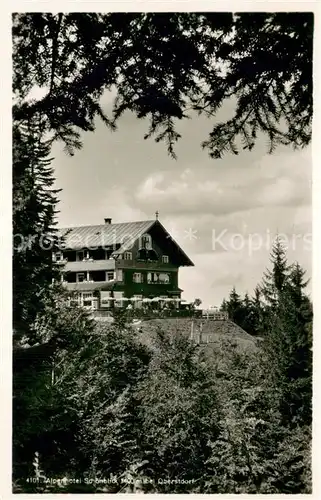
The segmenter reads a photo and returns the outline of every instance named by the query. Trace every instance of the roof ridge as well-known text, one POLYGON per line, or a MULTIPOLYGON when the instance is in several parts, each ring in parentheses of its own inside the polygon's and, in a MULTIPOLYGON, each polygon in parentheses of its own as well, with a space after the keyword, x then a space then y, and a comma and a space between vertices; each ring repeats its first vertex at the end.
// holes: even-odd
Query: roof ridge
POLYGON ((104 223, 100 224, 76 225, 78 226, 58 226, 57 228, 58 230, 67 229, 85 228, 98 227, 106 227, 118 225, 130 224, 147 223, 151 223, 157 221, 154 219, 145 219, 147 220, 132 221, 118 222, 107 224, 104 223))

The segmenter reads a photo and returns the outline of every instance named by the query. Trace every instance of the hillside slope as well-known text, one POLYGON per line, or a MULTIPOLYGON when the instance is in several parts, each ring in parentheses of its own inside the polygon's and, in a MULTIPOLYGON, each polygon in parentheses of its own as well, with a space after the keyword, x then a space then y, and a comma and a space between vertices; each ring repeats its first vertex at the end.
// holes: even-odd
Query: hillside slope
POLYGON ((241 328, 230 320, 208 320, 185 318, 168 318, 164 319, 154 319, 141 322, 137 327, 139 331, 140 337, 143 342, 148 344, 150 338, 151 340, 159 328, 174 335, 181 334, 203 345, 217 345, 222 343, 222 341, 234 343, 243 350, 252 350, 257 348, 257 342, 255 338, 247 333, 241 328))

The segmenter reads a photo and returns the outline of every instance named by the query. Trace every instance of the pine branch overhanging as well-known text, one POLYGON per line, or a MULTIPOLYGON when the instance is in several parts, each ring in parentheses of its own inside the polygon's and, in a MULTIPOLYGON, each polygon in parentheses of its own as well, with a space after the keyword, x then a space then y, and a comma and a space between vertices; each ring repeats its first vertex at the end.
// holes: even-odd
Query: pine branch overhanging
MULTIPOLYGON (((120 116, 127 110, 131 111, 139 118, 145 117, 151 123, 147 138, 153 134, 156 122, 159 132, 155 139, 166 142, 168 153, 175 157, 174 144, 181 137, 168 124, 168 120, 178 120, 190 117, 193 111, 213 119, 221 106, 232 97, 236 102, 235 115, 226 122, 215 125, 208 139, 202 142, 212 158, 219 158, 227 152, 238 154, 238 138, 247 142, 242 146, 250 150, 254 147, 259 131, 268 138, 270 154, 280 144, 287 144, 297 148, 305 147, 311 141, 312 100, 313 13, 296 13, 243 13, 235 15, 220 13, 131 13, 125 14, 67 13, 55 15, 49 13, 13 14, 13 87, 15 98, 13 109, 14 122, 21 124, 36 116, 43 118, 44 131, 53 133, 54 137, 65 142, 67 150, 72 154, 73 144, 66 136, 67 128, 69 137, 78 130, 93 131, 95 127, 95 117, 99 116, 110 129, 114 130, 120 116), (99 101, 104 92, 113 88, 116 92, 113 115, 107 117, 99 101), (25 98, 34 85, 50 89, 45 97, 34 102, 27 102, 25 98)), ((75 148, 81 147, 78 138, 74 144, 75 148)))

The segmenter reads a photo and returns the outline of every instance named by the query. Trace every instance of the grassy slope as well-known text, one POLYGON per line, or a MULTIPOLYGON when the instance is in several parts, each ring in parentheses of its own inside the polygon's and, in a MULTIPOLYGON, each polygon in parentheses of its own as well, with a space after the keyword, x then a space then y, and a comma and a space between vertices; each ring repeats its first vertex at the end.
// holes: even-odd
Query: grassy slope
MULTIPOLYGON (((193 337, 194 341, 199 342, 199 337, 200 327, 202 323, 201 343, 210 346, 220 345, 222 341, 234 343, 242 350, 255 350, 257 345, 257 340, 231 321, 216 321, 210 320, 194 319, 193 332, 193 337)), ((192 322, 191 318, 168 318, 164 319, 155 319, 142 322, 138 326, 140 333, 140 337, 143 341, 148 343, 148 339, 153 337, 156 331, 160 329, 166 332, 170 332, 174 335, 180 334, 191 338, 191 332, 192 322)))

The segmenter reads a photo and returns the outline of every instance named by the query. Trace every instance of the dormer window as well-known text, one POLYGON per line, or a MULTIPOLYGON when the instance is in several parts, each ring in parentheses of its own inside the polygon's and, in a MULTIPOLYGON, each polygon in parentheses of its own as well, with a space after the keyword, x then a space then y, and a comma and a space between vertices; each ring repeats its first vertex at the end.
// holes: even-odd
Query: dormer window
POLYGON ((141 238, 141 242, 140 247, 145 249, 148 250, 152 249, 152 240, 151 235, 146 233, 141 238))
POLYGON ((124 252, 124 260, 132 260, 132 252, 126 251, 128 252, 124 252))
POLYGON ((139 249, 137 254, 137 258, 138 260, 149 261, 158 261, 158 256, 155 250, 153 249, 152 244, 152 239, 150 235, 146 233, 140 238, 139 245, 139 249))
POLYGON ((169 262, 169 256, 167 255, 162 255, 162 263, 168 264, 169 262))

